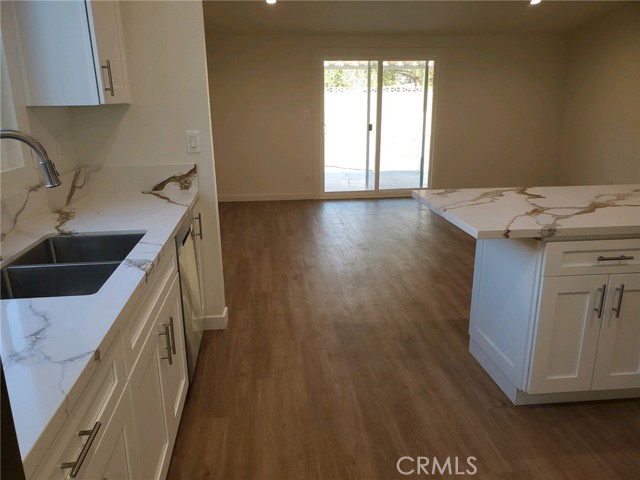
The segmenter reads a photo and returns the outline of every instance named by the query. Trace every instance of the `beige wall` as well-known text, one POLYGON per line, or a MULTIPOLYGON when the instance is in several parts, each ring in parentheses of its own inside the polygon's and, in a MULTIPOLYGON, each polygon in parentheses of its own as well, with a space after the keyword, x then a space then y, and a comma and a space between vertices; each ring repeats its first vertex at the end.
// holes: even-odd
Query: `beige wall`
POLYGON ((314 141, 318 144, 322 120, 313 108, 314 53, 321 49, 342 48, 422 48, 439 49, 442 53, 442 68, 439 80, 433 182, 433 187, 510 186, 552 184, 561 104, 566 48, 565 37, 558 35, 353 36, 256 35, 207 35, 207 45, 220 200, 287 198, 309 198, 314 196, 314 141), (314 117, 311 121, 303 120, 304 109, 309 109, 314 117))
POLYGON ((132 91, 132 104, 126 105, 74 108, 73 112, 80 152, 86 165, 112 166, 184 164, 197 164, 199 173, 200 200, 203 216, 204 249, 203 255, 206 296, 206 313, 214 322, 225 314, 225 302, 215 172, 210 118, 202 4, 200 1, 153 1, 149 2, 121 2, 121 9, 129 75, 132 91), (200 130, 201 153, 186 153, 185 130, 200 130))
POLYGON ((558 156, 560 165, 559 182, 565 184, 595 184, 640 183, 640 4, 636 3, 615 11, 603 18, 576 31, 570 38, 570 54, 558 156))

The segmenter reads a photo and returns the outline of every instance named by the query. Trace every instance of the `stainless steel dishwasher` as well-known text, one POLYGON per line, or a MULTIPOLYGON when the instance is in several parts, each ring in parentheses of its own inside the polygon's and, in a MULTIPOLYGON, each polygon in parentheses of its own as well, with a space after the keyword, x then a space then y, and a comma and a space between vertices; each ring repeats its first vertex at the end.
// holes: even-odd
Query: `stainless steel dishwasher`
POLYGON ((190 216, 180 227, 176 236, 176 246, 177 250, 184 325, 187 363, 189 378, 190 382, 193 377, 200 347, 203 331, 204 314, 202 304, 200 282, 194 237, 193 221, 190 216))

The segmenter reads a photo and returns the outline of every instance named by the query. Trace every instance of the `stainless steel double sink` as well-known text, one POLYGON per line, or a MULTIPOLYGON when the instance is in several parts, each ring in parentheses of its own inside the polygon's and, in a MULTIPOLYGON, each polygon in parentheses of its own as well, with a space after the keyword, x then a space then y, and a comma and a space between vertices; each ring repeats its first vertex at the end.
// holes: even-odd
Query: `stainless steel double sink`
POLYGON ((101 234, 81 234, 70 236, 52 236, 41 241, 1 270, 1 299, 11 299, 81 295, 89 295, 97 292, 145 234, 139 232, 135 233, 101 234))

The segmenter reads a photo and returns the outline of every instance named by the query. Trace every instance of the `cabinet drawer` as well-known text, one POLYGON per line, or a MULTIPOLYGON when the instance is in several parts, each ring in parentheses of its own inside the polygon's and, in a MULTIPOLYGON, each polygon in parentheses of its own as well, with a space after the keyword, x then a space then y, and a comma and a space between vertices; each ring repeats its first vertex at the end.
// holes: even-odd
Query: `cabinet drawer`
POLYGON ((545 276, 583 275, 621 273, 633 273, 640 272, 640 239, 581 241, 563 242, 551 242, 546 245, 543 271, 545 276))
POLYGON ((126 375, 122 342, 122 337, 118 334, 101 358, 100 365, 91 379, 90 383, 83 392, 49 449, 43 456, 43 460, 37 468, 35 473, 28 478, 37 479, 67 479, 71 469, 60 468, 63 463, 76 461, 83 447, 89 440, 89 436, 82 436, 77 432, 93 430, 97 422, 102 422, 88 449, 88 457, 99 442, 104 431, 104 427, 114 411, 126 383, 126 375))
POLYGON ((153 327, 155 318, 162 304, 161 300, 165 298, 177 273, 177 258, 175 250, 171 244, 157 266, 150 273, 148 281, 141 287, 141 291, 137 292, 130 308, 123 312, 126 320, 122 328, 124 338, 125 358, 128 374, 131 374, 132 368, 142 349, 144 342, 148 336, 150 331, 153 327))

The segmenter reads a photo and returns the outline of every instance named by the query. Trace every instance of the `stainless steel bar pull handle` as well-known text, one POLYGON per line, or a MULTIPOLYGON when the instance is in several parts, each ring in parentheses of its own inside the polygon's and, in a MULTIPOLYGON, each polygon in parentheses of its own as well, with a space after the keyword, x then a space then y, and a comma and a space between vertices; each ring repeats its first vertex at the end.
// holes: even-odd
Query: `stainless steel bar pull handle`
POLYGON ((635 256, 618 255, 620 256, 607 257, 603 256, 599 256, 597 259, 598 262, 605 261, 618 261, 633 260, 635 256))
POLYGON ((603 313, 603 309, 606 295, 606 289, 607 285, 603 284, 598 290, 601 294, 599 305, 600 306, 593 309, 598 313, 598 318, 602 318, 603 313))
POLYGON ((169 326, 170 326, 171 346, 171 348, 173 355, 176 355, 176 344, 174 326, 173 322, 173 318, 171 315, 169 326))
POLYGON ((199 237, 201 239, 203 238, 202 229, 202 218, 201 211, 195 218, 194 216, 194 220, 198 220, 198 233, 196 234, 195 235, 199 237))
POLYGON ((620 316, 622 302, 625 286, 623 283, 619 288, 616 288, 616 291, 620 291, 616 307, 615 307, 611 309, 616 312, 615 317, 619 319, 619 314, 620 316))
POLYGON ((111 67, 110 62, 109 60, 106 60, 106 64, 105 66, 101 66, 102 69, 106 69, 107 71, 109 83, 109 87, 105 87, 104 90, 109 92, 112 97, 114 96, 114 91, 112 75, 111 67))
POLYGON ((167 357, 162 357, 160 358, 168 360, 169 365, 173 365, 172 355, 172 351, 170 327, 169 324, 163 324, 164 331, 158 334, 166 337, 166 346, 164 347, 167 353, 167 357))
POLYGON ((78 474, 81 467, 93 443, 101 426, 101 422, 97 421, 91 430, 82 430, 78 432, 78 436, 88 436, 88 438, 82 447, 78 456, 75 461, 62 463, 61 466, 62 469, 72 469, 68 476, 71 478, 75 478, 78 474))

